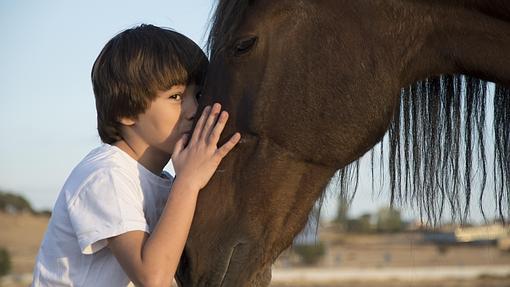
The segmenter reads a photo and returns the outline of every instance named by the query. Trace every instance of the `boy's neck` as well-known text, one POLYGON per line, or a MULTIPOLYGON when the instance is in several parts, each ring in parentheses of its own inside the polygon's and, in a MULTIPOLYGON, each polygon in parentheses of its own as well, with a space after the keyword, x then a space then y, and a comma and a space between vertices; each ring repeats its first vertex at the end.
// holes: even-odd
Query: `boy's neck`
POLYGON ((162 151, 148 146, 142 145, 138 145, 134 143, 129 143, 123 139, 119 141, 112 144, 125 152, 131 157, 144 167, 159 177, 162 173, 163 169, 166 165, 170 159, 171 155, 167 154, 162 151))

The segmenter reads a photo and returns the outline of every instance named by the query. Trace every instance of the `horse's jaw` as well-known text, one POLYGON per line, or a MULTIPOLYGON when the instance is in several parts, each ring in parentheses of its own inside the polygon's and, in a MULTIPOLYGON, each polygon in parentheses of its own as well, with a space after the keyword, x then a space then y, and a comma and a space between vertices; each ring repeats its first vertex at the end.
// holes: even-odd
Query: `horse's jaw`
MULTIPOLYGON (((181 261, 176 277, 180 287, 207 287, 211 286, 218 287, 243 286, 250 287, 264 287, 269 286, 271 279, 271 263, 261 266, 259 260, 251 260, 253 257, 245 255, 253 252, 248 245, 240 243, 228 249, 228 251, 215 257, 214 255, 206 256, 206 259, 200 263, 205 265, 212 264, 204 271, 193 271, 197 268, 188 264, 185 259, 181 261)), ((201 266, 199 270, 204 270, 201 266)))
POLYGON ((271 266, 269 265, 261 268, 251 276, 251 280, 241 279, 238 275, 247 271, 244 268, 243 263, 238 262, 243 260, 243 247, 248 252, 247 246, 240 243, 233 247, 230 259, 229 257, 227 268, 222 276, 219 287, 230 286, 239 286, 262 287, 269 286, 271 279, 271 266))
POLYGON ((292 155, 276 146, 266 139, 250 139, 242 145, 220 165, 221 172, 217 173, 199 196, 195 217, 177 275, 180 286, 245 286, 256 287, 269 285, 271 278, 271 265, 281 252, 291 244, 293 239, 302 229, 307 221, 309 212, 331 177, 334 173, 334 169, 315 165, 293 158, 292 155))

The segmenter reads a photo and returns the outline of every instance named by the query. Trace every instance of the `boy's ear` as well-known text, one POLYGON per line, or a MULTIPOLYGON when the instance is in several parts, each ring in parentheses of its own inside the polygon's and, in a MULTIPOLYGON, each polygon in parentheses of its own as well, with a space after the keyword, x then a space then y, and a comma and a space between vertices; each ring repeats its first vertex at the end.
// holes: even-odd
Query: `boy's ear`
POLYGON ((132 118, 125 117, 121 117, 119 121, 122 125, 127 126, 131 126, 135 124, 135 120, 132 118))

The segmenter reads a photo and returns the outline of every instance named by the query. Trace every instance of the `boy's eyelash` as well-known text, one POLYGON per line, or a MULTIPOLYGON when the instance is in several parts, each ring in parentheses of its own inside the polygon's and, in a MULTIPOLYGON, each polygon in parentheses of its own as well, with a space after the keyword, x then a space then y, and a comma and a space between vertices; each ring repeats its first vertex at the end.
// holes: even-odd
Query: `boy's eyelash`
POLYGON ((181 94, 172 94, 174 95, 170 95, 169 98, 170 99, 177 99, 175 98, 180 97, 182 100, 183 95, 181 94))

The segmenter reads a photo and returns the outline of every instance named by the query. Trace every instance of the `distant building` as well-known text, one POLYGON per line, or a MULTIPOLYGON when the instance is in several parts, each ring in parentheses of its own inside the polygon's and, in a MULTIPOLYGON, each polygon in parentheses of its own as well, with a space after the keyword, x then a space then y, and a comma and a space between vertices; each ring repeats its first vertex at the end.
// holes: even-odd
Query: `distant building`
POLYGON ((500 239, 510 236, 510 227, 505 227, 500 224, 491 224, 493 225, 478 226, 474 227, 462 228, 457 228, 454 233, 456 238, 458 242, 496 242, 500 239))
POLYGON ((437 244, 453 244, 457 243, 456 238, 454 232, 426 232, 423 234, 423 238, 425 242, 431 242, 437 244))
POLYGON ((491 244, 496 243, 499 241, 510 237, 510 227, 506 227, 500 224, 493 224, 489 225, 460 228, 459 226, 452 231, 442 232, 428 232, 424 233, 424 240, 438 244, 472 243, 491 244))

